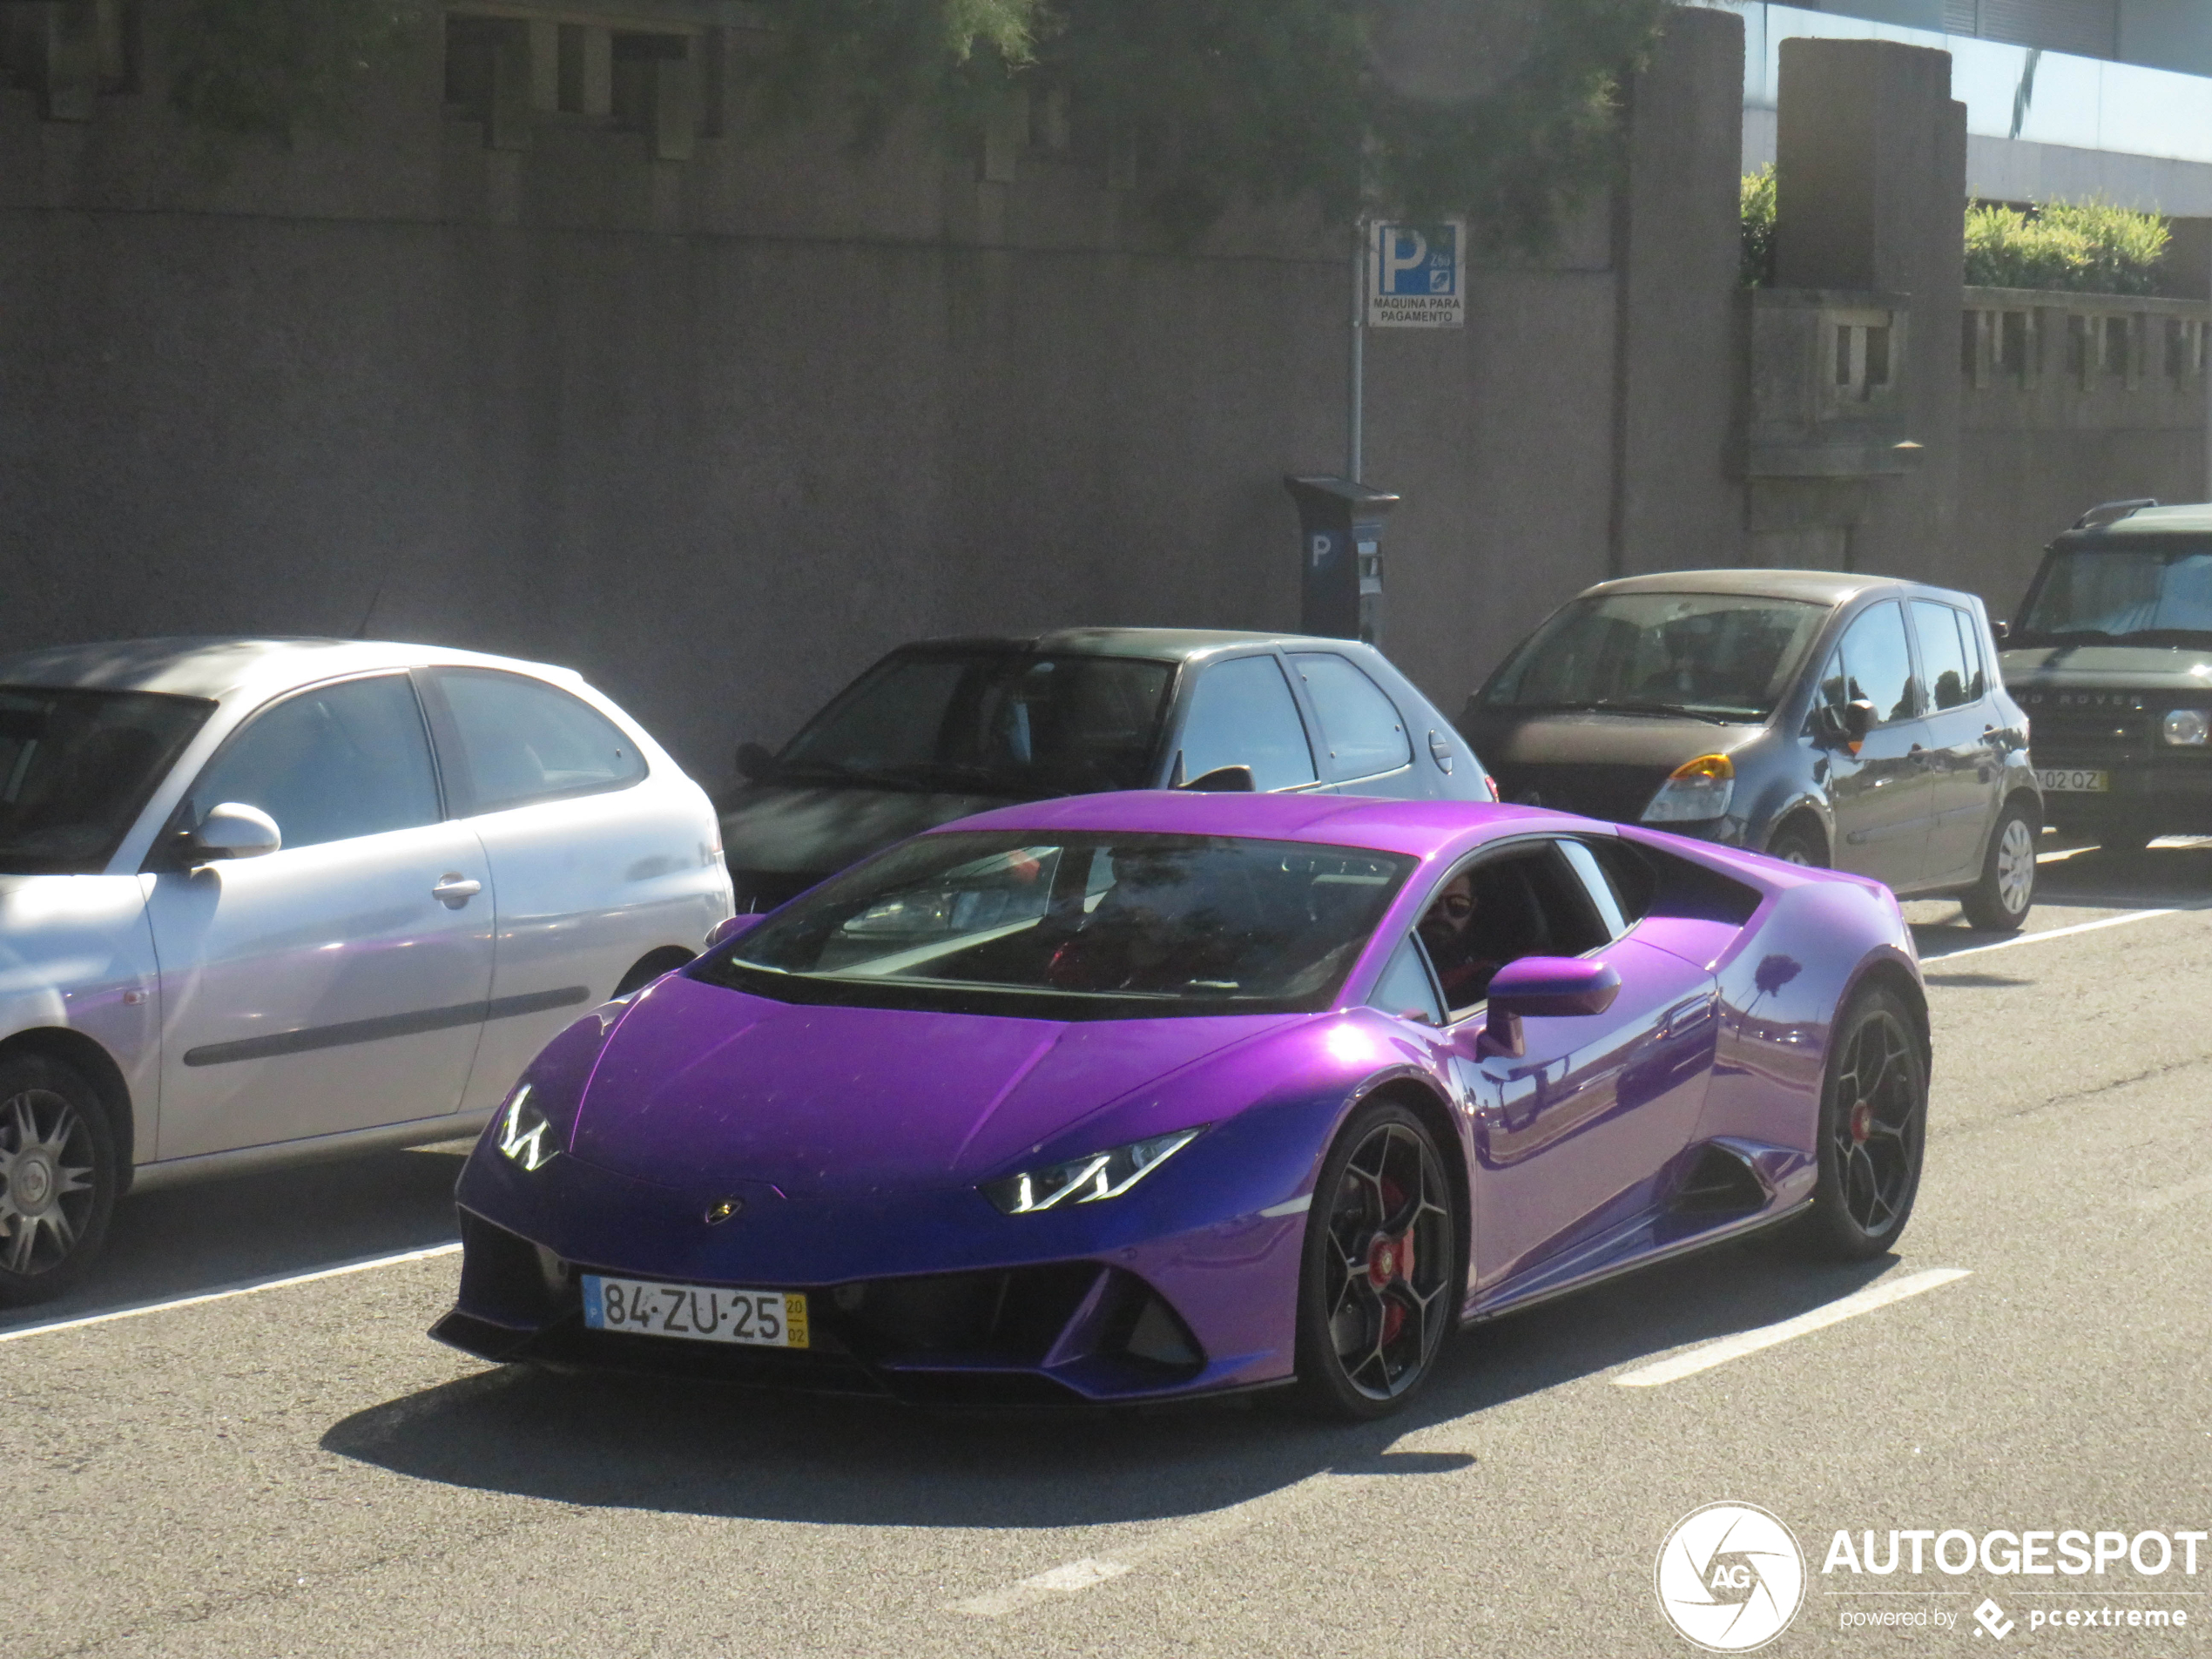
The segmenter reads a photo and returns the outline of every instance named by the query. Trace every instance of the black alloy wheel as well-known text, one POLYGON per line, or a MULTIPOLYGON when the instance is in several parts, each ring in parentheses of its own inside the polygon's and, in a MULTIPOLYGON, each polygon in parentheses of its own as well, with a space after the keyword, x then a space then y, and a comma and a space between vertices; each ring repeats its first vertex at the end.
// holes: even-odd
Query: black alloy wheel
POLYGON ((1828 862, 1824 844, 1818 833, 1800 819, 1784 824, 1776 832, 1766 850, 1768 855, 1790 864, 1812 867, 1825 867, 1828 862))
POLYGON ((1433 1133, 1414 1111, 1386 1100, 1359 1109, 1330 1150, 1309 1214, 1299 1291, 1297 1350, 1298 1386, 1306 1403, 1327 1417, 1358 1421, 1377 1419, 1399 1409, 1429 1377, 1456 1318, 1461 1264, 1446 1170, 1433 1133))
POLYGON ((1797 1237, 1811 1253, 1828 1259, 1860 1260, 1891 1250, 1904 1230, 1913 1205, 1924 1159, 1928 1099, 1926 1054, 1912 1013, 1895 992, 1876 986, 1856 995, 1834 1028, 1817 1126, 1817 1179, 1813 1206, 1798 1224, 1797 1237))
POLYGON ((96 1092, 75 1069, 41 1055, 18 1054, 0 1060, 0 1307, 37 1303, 64 1293, 82 1278, 103 1244, 118 1187, 119 1164, 109 1118, 96 1092))

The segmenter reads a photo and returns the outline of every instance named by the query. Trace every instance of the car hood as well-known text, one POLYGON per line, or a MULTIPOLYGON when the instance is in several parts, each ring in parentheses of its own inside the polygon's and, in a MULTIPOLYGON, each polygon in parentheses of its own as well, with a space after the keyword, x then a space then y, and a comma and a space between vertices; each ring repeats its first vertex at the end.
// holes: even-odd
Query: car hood
POLYGON ((1000 1173, 1028 1155, 1068 1156, 1094 1149, 1053 1144, 1086 1118, 1209 1055, 1311 1016, 1275 1015, 1062 1023, 1047 1021, 776 1002, 676 975, 660 982, 616 1026, 582 1102, 570 1150, 585 1163, 662 1185, 765 1181, 792 1198, 954 1186, 1000 1173))
POLYGON ((1732 752, 1758 737, 1764 725, 1716 725, 1702 720, 1577 711, 1522 714, 1490 711, 1470 714, 1461 725, 1489 765, 1641 765, 1663 773, 1702 754, 1732 752))
POLYGON ((2009 650, 2000 654, 2000 673, 2008 689, 2136 686, 2212 691, 2212 649, 2160 645, 2080 644, 2009 650))
POLYGON ((1013 796, 896 791, 856 786, 768 784, 741 790, 719 815, 726 858, 731 868, 820 877, 839 871, 868 854, 925 829, 1010 804, 1013 796))

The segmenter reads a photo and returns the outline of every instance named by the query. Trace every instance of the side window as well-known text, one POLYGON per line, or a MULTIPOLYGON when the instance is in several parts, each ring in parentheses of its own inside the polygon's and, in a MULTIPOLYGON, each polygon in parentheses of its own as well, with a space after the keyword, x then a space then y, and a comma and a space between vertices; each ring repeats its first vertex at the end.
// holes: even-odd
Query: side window
POLYGON ((442 814, 422 715, 408 678, 395 674, 347 681, 300 692, 257 714, 199 778, 191 796, 195 814, 230 801, 256 806, 274 819, 288 849, 435 823, 442 814))
POLYGON ((626 787, 645 777, 645 763, 631 739, 604 717, 577 698, 542 682, 497 671, 466 669, 434 670, 459 739, 470 813, 485 813, 547 800, 626 787))
POLYGON ((1181 735, 1184 779, 1189 781, 1223 766, 1248 765, 1259 792, 1292 788, 1318 782, 1312 752, 1291 690, 1274 657, 1258 655, 1216 663, 1202 671, 1181 735))
POLYGON ((1558 844, 1545 841, 1476 860, 1453 873, 1439 889, 1417 928, 1454 1018, 1484 1001, 1491 977, 1507 962, 1529 955, 1577 955, 1608 944, 1612 937, 1589 893, 1558 844))
POLYGON ((1986 658, 1982 647, 1983 625, 1979 616, 1971 612, 1959 612, 1957 620, 1963 645, 1965 661, 1970 674, 1969 701, 1979 701, 1988 691, 1986 658))
POLYGON ((1369 1000, 1370 1006, 1393 1016, 1439 1026, 1444 1022, 1444 1010, 1417 940, 1410 935, 1399 945, 1369 1000))
POLYGON ((1939 603, 1916 599, 1912 604, 1914 629, 1919 646, 1923 673, 1936 711, 1964 707, 1974 699, 1973 672, 1970 670, 1961 635, 1961 616, 1952 606, 1939 603))
POLYGON ((1916 695, 1902 612, 1896 601, 1884 601, 1870 608, 1851 624, 1838 649, 1843 661, 1845 701, 1865 700, 1872 705, 1876 725, 1912 718, 1917 713, 1916 695))
POLYGON ((1366 674, 1347 659, 1331 652, 1292 652, 1291 660, 1305 682, 1321 725, 1324 745, 1331 753, 1333 777, 1342 781, 1369 778, 1410 765, 1412 745, 1395 705, 1366 674))

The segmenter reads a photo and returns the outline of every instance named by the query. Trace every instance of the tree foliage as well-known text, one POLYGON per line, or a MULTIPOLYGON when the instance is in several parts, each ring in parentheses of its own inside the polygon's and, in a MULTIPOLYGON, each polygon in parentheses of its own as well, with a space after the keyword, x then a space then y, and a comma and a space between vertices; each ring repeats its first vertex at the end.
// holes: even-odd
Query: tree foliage
POLYGON ((1097 158, 1118 152, 1134 161, 1135 185, 1152 217, 1177 235, 1196 234, 1234 204, 1311 198, 1339 223, 1365 210, 1420 215, 1467 212, 1493 242, 1540 244, 1561 211, 1608 177, 1621 78, 1647 50, 1664 10, 1663 0, 764 0, 775 26, 756 68, 770 114, 787 118, 840 103, 863 140, 879 136, 900 116, 917 110, 954 136, 980 130, 996 102, 1020 87, 1066 98, 1076 147, 1097 158))
POLYGON ((1742 177, 1740 196, 1742 237, 1740 278, 1742 286, 1752 288, 1772 286, 1775 280, 1775 234, 1777 220, 1776 170, 1771 163, 1742 177))
POLYGON ((170 100, 188 122, 199 128, 232 136, 264 136, 286 140, 302 129, 329 129, 343 125, 357 86, 410 41, 432 15, 427 0, 181 0, 167 16, 165 47, 171 70, 170 100))

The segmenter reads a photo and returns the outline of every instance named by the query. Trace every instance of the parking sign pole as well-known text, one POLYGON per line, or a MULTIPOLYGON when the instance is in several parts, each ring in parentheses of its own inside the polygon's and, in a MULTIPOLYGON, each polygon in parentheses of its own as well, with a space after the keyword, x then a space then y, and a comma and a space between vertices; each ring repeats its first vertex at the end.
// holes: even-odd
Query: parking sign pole
POLYGON ((1346 478, 1358 482, 1363 473, 1364 429, 1364 346, 1366 306, 1366 246, 1368 230, 1364 221, 1355 222, 1352 271, 1352 274, 1347 434, 1346 478))

